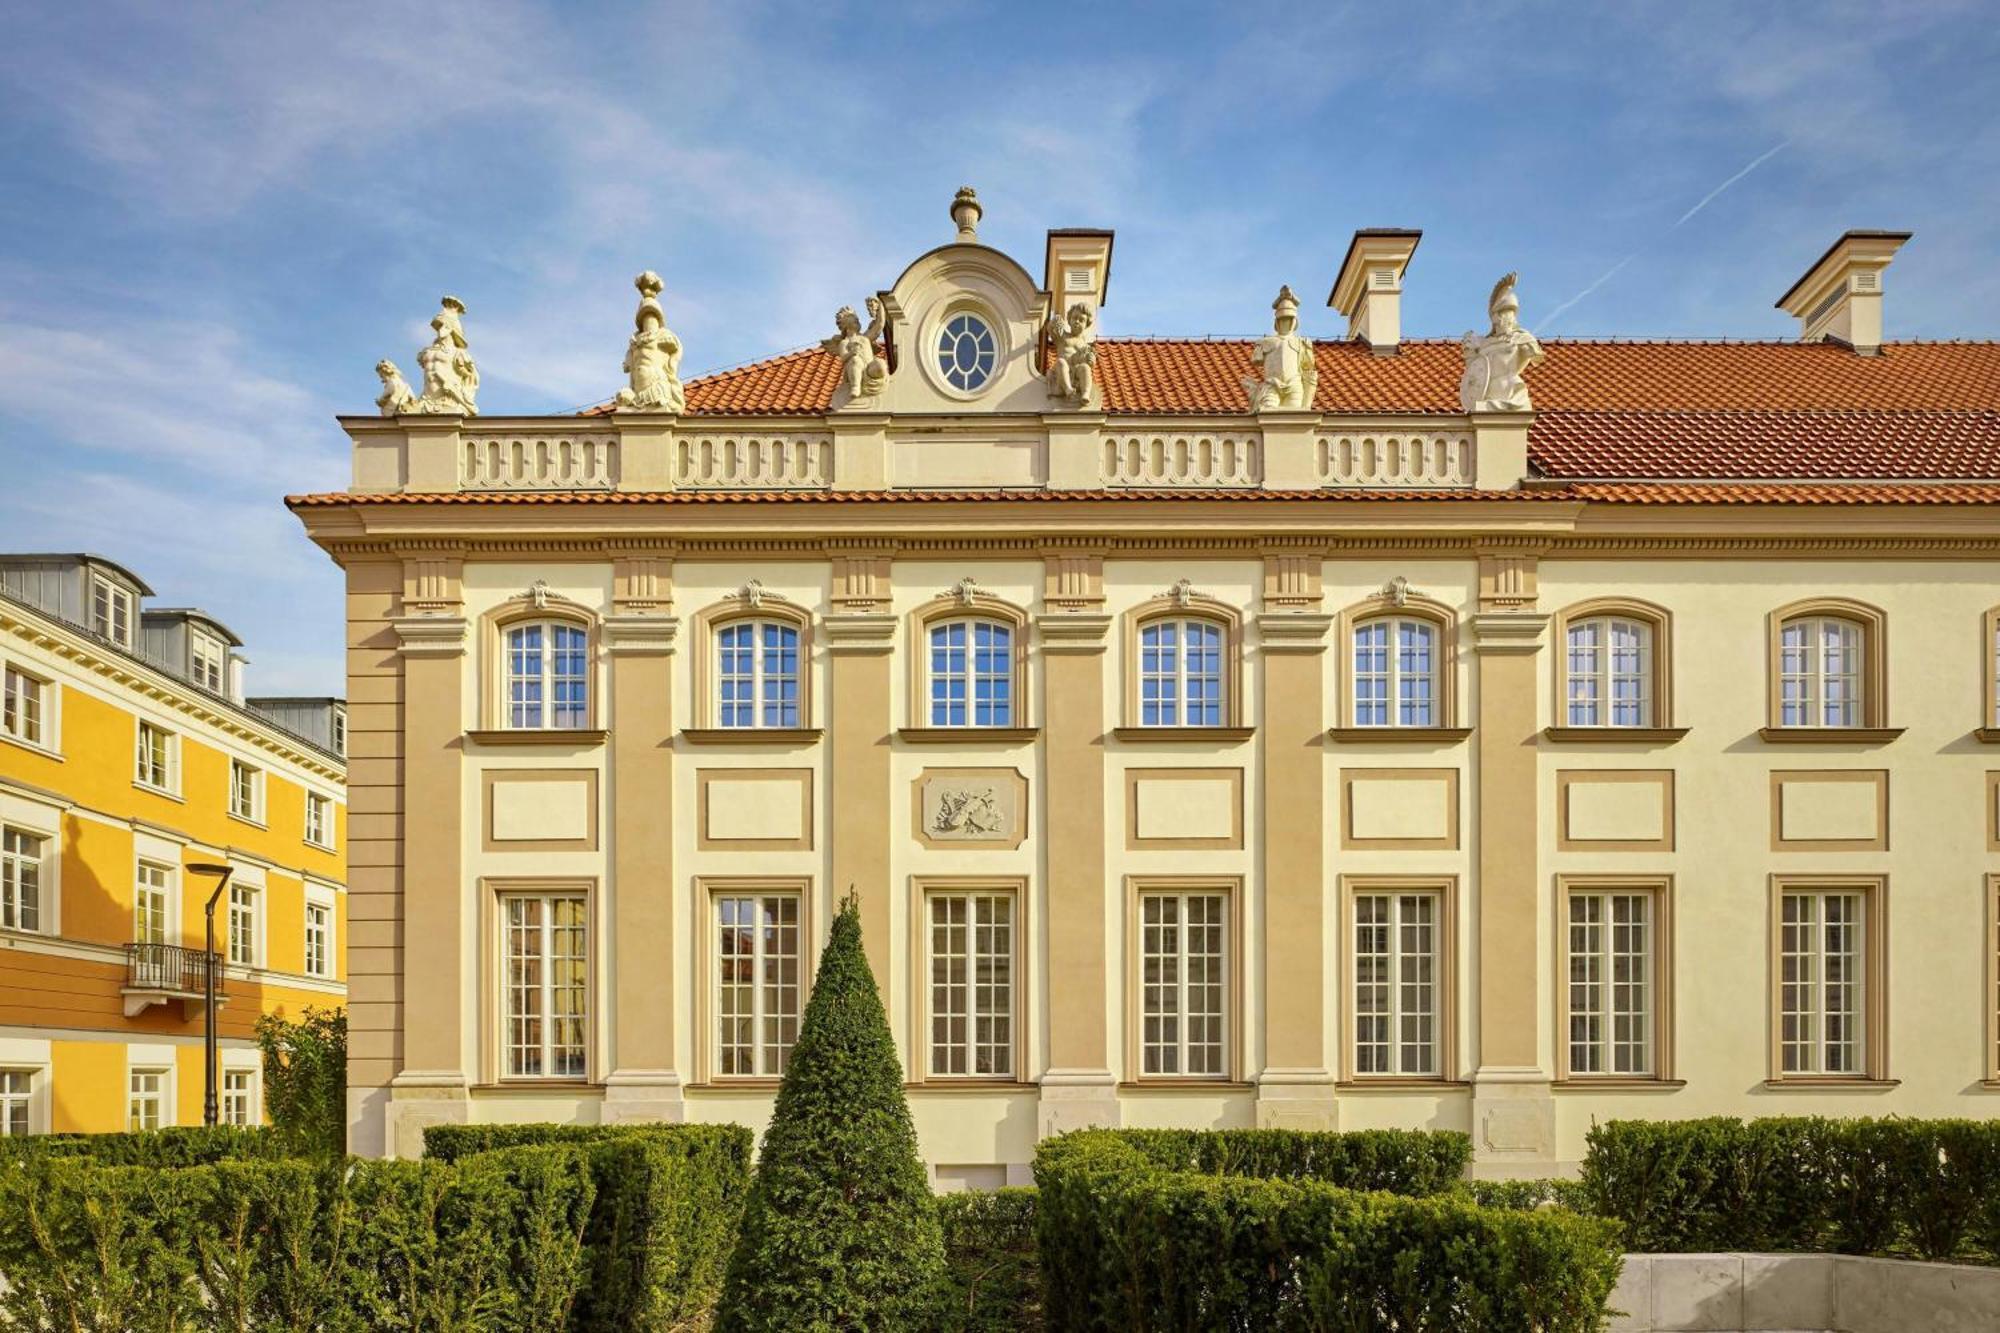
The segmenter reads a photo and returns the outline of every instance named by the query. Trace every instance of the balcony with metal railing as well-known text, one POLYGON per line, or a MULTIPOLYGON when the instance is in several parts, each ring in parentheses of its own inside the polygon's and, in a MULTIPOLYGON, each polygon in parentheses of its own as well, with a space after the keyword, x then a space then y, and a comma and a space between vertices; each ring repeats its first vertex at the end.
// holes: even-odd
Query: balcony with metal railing
POLYGON ((213 969, 215 992, 218 1004, 226 1001, 226 970, 220 956, 197 949, 151 942, 137 942, 126 945, 127 975, 122 991, 126 1017, 136 1016, 150 1006, 179 1000, 186 1018, 197 1016, 205 999, 208 974, 213 969))

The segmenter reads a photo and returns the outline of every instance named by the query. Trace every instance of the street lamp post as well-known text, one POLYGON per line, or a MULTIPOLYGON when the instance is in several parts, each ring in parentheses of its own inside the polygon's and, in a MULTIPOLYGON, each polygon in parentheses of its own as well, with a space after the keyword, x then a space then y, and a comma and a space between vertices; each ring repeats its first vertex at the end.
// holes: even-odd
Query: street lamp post
POLYGON ((215 863, 193 863, 186 868, 193 873, 217 876, 217 885, 205 903, 204 1004, 205 1025, 204 1038, 204 1097, 203 1122, 205 1126, 214 1126, 220 1121, 216 1084, 217 1040, 215 971, 216 967, 214 912, 219 899, 229 884, 234 867, 215 863))

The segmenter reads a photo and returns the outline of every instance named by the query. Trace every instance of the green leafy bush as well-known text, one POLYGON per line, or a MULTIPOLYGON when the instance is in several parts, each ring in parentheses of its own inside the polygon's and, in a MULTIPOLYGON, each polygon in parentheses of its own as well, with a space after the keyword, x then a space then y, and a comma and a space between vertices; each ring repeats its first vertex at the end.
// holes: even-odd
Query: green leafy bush
POLYGON ((1623 1222, 1631 1250, 1649 1252, 1836 1250, 1856 1254, 1911 1254, 1936 1261, 1967 1256, 1969 1244, 2000 1258, 2000 1121, 1777 1117, 1745 1121, 1720 1117, 1686 1121, 1615 1121, 1592 1128, 1577 1192, 1581 1207, 1623 1222))
MULTIPOLYGON (((1599 1328, 1622 1261, 1613 1224, 1561 1210, 1530 1212, 1482 1208, 1455 1191, 1414 1197, 1349 1189, 1318 1175, 1254 1176, 1188 1169, 1156 1159, 1144 1132, 1084 1131, 1045 1141, 1037 1153, 1038 1227, 1049 1327, 1069 1333, 1100 1329, 1163 1328, 1258 1330, 1503 1328, 1582 1333, 1599 1328)), ((1273 1148, 1263 1160, 1297 1160, 1295 1153, 1273 1148)))
POLYGON ((262 1052, 263 1096, 268 1115, 288 1155, 338 1157, 346 1154, 346 1106, 347 1018, 342 1009, 308 1007, 296 1022, 273 1013, 258 1017, 255 1033, 262 1052))
POLYGON ((1523 1211, 1547 1207, 1563 1207, 1584 1212, 1578 1182, 1561 1179, 1533 1179, 1529 1180, 1467 1180, 1459 1182, 1459 1192, 1481 1207, 1523 1211))
POLYGON ((98 1134, 58 1134, 0 1138, 0 1162, 66 1158, 82 1160, 105 1166, 186 1167, 232 1160, 272 1160, 287 1157, 286 1145, 273 1130, 263 1127, 199 1126, 98 1134))
POLYGON ((1318 1180, 1352 1189, 1380 1190, 1407 1195, 1427 1195, 1448 1191, 1460 1182, 1472 1156, 1470 1136, 1460 1132, 1384 1130, 1341 1133, 1276 1130, 1216 1130, 1133 1129, 1121 1132, 1121 1140, 1153 1164, 1168 1170, 1235 1176, 1318 1180))
POLYGON ((946 1293, 938 1312, 936 1328, 954 1333, 1015 1333, 1042 1328, 1042 1290, 1035 1232, 1036 1191, 1031 1188, 1010 1188, 987 1192, 971 1191, 939 1196, 936 1203, 946 1254, 946 1293))
POLYGON ((763 1145, 744 1216, 742 1235, 728 1269, 716 1327, 726 1333, 790 1333, 839 1328, 923 1329, 932 1327, 943 1276, 943 1247, 938 1220, 902 1086, 902 1068, 863 947, 858 909, 850 896, 833 924, 763 1145))

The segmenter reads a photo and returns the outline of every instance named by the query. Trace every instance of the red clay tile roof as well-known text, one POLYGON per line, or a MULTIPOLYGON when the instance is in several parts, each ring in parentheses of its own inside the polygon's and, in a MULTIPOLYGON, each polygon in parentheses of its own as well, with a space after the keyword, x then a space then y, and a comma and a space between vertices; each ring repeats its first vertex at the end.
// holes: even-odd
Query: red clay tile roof
POLYGON ((2000 411, 1874 412, 1842 409, 1827 411, 1552 411, 1540 414, 1532 430, 1531 454, 1541 473, 1554 477, 1679 478, 1922 479, 2000 478, 2000 411))
POLYGON ((2000 484, 1794 483, 1623 483, 1575 482, 1554 491, 1558 498, 1604 503, 1640 504, 1789 505, 1947 505, 2000 504, 2000 484))

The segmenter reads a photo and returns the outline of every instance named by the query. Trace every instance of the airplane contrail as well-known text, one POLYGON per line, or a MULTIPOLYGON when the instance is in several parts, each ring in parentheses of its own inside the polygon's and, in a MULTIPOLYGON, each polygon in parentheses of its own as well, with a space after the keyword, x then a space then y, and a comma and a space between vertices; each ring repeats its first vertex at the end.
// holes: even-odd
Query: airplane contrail
MULTIPOLYGON (((1713 189, 1660 233, 1655 241, 1669 235, 1696 215, 1722 194, 1790 144, 1792 139, 1787 138, 1765 151, 1713 189)), ((1645 246, 1630 252, 1599 277, 1538 321, 1541 326, 1548 327, 1562 314, 1602 286, 1641 254, 1645 246)))

